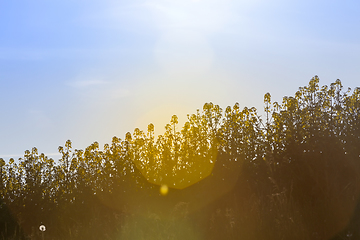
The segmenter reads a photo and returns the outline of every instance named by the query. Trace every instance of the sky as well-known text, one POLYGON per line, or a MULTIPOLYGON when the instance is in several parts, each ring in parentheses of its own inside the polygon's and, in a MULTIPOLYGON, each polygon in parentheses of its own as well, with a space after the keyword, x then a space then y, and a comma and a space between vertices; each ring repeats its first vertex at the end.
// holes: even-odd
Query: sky
POLYGON ((58 158, 57 149, 70 139, 75 149, 84 149, 96 140, 102 146, 116 136, 124 139, 126 132, 133 132, 136 127, 146 131, 148 123, 153 123, 157 134, 163 134, 165 124, 170 122, 171 116, 177 114, 180 124, 185 122, 187 114, 193 114, 207 102, 213 102, 224 109, 238 102, 242 108, 255 106, 261 114, 264 94, 270 92, 274 101, 281 101, 282 97, 294 95, 299 87, 307 85, 310 79, 316 75, 320 77, 320 85, 328 85, 337 79, 341 80, 345 88, 360 86, 360 2, 355 0, 335 1, 296 0, 292 1, 278 0, 269 1, 261 0, 97 0, 36 0, 10 1, 0 0, 0 158, 9 159, 22 157, 25 150, 36 147, 51 158, 58 158))

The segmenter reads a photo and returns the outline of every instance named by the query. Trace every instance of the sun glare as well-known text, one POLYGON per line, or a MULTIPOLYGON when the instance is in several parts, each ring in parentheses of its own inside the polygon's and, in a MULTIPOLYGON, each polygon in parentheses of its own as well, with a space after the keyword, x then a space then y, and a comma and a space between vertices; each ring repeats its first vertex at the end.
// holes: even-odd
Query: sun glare
POLYGON ((151 7, 154 11, 157 20, 157 24, 162 28, 170 29, 171 28, 193 29, 198 31, 209 32, 220 29, 227 20, 230 14, 230 6, 227 1, 220 1, 216 0, 208 1, 196 0, 174 1, 165 0, 167 1, 155 1, 151 2, 151 7))
POLYGON ((187 112, 186 111, 188 107, 177 104, 166 104, 166 99, 163 104, 158 104, 152 103, 153 106, 148 108, 144 115, 141 116, 135 124, 142 130, 146 132, 147 131, 147 127, 150 123, 154 124, 155 128, 155 136, 159 135, 164 133, 166 124, 170 123, 171 116, 175 114, 179 116, 179 123, 177 127, 177 131, 181 131, 182 126, 186 120, 186 116, 187 112), (176 109, 176 112, 173 111, 176 109))
POLYGON ((157 42, 154 51, 155 59, 165 72, 181 73, 188 72, 195 73, 208 71, 213 62, 214 56, 213 49, 204 36, 193 31, 173 31, 162 35, 157 42))

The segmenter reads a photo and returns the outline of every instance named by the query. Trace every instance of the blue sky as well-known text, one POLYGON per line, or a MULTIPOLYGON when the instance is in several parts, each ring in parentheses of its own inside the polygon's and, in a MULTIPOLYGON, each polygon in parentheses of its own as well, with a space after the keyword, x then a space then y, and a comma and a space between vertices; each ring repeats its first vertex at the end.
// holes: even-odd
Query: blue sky
POLYGON ((252 1, 232 0, 133 0, 125 1, 99 0, 85 1, 56 0, 8 1, 0 0, 0 134, 0 158, 20 157, 26 149, 37 147, 39 151, 55 158, 58 146, 63 145, 67 139, 72 140, 74 148, 84 148, 96 140, 101 144, 110 143, 113 136, 124 137, 125 133, 137 127, 144 130, 150 122, 154 123, 156 133, 161 134, 173 114, 177 114, 181 123, 185 121, 187 113, 193 113, 205 103, 211 101, 224 109, 238 101, 241 107, 254 106, 262 111, 263 95, 269 91, 277 102, 285 95, 293 95, 298 87, 306 85, 314 75, 320 76, 320 85, 329 84, 339 78, 345 87, 356 87, 360 85, 360 1, 290 1, 276 0, 272 1, 256 0, 252 1))

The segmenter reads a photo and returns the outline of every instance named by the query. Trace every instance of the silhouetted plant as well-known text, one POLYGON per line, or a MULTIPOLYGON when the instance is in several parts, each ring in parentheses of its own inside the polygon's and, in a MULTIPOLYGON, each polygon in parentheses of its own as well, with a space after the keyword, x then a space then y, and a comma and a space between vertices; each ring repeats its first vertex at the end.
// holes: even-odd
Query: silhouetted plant
POLYGON ((99 144, 95 142, 83 150, 73 149, 71 140, 58 148, 61 157, 56 161, 38 152, 37 148, 25 151, 24 157, 17 160, 11 159, 7 162, 0 158, 0 238, 5 239, 22 239, 39 236, 35 231, 41 223, 46 224, 46 239, 106 239, 133 238, 182 239, 186 238, 223 239, 328 239, 334 236, 343 239, 355 239, 359 236, 358 219, 353 213, 355 206, 359 206, 360 176, 360 88, 344 91, 340 79, 328 86, 319 87, 319 79, 316 75, 307 86, 299 88, 293 97, 284 97, 281 103, 272 102, 270 92, 264 95, 264 120, 254 108, 240 108, 238 103, 223 110, 217 105, 207 103, 194 114, 190 114, 182 127, 178 126, 178 119, 175 114, 165 128, 165 132, 155 138, 154 124, 149 124, 146 132, 136 128, 133 133, 127 133, 124 140, 116 137, 101 150, 99 144), (159 193, 162 184, 170 187, 165 197, 159 193))

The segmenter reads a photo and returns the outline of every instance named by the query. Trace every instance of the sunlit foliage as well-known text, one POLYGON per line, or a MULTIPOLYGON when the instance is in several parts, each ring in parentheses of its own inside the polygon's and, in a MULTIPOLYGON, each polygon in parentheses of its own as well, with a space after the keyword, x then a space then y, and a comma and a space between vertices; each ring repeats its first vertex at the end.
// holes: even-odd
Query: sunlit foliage
POLYGON ((344 90, 339 79, 329 86, 319 86, 319 79, 316 75, 307 86, 299 88, 294 96, 284 97, 280 103, 272 101, 270 93, 264 95, 264 113, 262 118, 255 108, 241 108, 238 103, 224 110, 212 103, 207 103, 194 114, 189 114, 186 122, 180 127, 176 115, 172 116, 163 134, 156 136, 154 124, 149 124, 146 131, 136 128, 133 133, 127 133, 124 139, 113 137, 111 144, 105 144, 102 150, 96 141, 84 150, 74 149, 70 140, 58 148, 61 158, 54 160, 38 152, 37 148, 25 151, 24 157, 17 160, 11 159, 7 162, 0 158, 0 239, 40 239, 39 225, 45 224, 46 228, 46 239, 269 239, 328 239, 332 237, 342 239, 360 239, 359 226, 353 225, 360 205, 355 210, 360 192, 360 88, 344 90))

